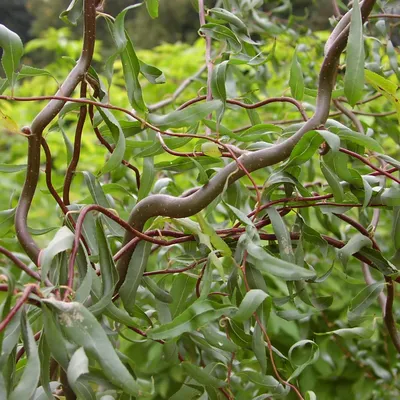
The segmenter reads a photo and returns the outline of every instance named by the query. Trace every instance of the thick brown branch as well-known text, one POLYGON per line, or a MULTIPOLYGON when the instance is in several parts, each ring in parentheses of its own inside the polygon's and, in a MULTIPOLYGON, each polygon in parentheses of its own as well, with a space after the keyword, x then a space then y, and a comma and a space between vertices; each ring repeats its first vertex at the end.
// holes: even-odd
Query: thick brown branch
MULTIPOLYGON (((28 230, 27 221, 29 211, 36 189, 39 177, 40 165, 40 148, 43 131, 59 112, 65 104, 65 101, 51 100, 46 106, 36 117, 32 123, 30 130, 28 154, 28 163, 27 172, 24 185, 16 212, 15 221, 16 232, 19 241, 26 252, 33 262, 37 263, 40 250, 28 230)), ((96 0, 85 0, 84 5, 85 24, 83 49, 80 58, 58 91, 56 95, 70 96, 83 77, 90 65, 94 51, 96 26, 96 0)))

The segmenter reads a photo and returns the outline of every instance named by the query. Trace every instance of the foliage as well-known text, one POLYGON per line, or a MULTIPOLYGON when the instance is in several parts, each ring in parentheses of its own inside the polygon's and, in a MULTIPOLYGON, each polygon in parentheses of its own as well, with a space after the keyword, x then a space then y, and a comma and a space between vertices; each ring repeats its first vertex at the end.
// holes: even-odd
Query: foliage
MULTIPOLYGON (((0 196, 0 304, 0 397, 6 399, 260 399, 271 398, 328 399, 392 399, 400 396, 397 378, 400 347, 395 296, 400 258, 399 125, 400 118, 398 49, 391 44, 376 1, 355 2, 353 11, 341 6, 341 21, 332 19, 333 31, 311 32, 302 20, 276 18, 275 14, 290 12, 289 1, 281 1, 269 14, 261 11, 263 1, 225 0, 204 14, 203 1, 192 2, 204 23, 199 31, 201 37, 192 45, 177 43, 139 51, 125 28, 125 17, 136 10, 134 5, 111 17, 103 12, 101 1, 72 1, 62 19, 74 19, 85 5, 83 53, 66 28, 50 30, 24 47, 25 55, 49 50, 57 55, 55 62, 42 69, 23 64, 22 45, 17 35, 0 24, 0 45, 4 51, 2 63, 6 79, 0 81, 0 173, 2 178, 0 196), (105 50, 97 39, 93 49, 96 13, 107 26, 114 46, 105 50)), ((157 0, 147 0, 144 9, 153 18, 162 13, 157 0)))

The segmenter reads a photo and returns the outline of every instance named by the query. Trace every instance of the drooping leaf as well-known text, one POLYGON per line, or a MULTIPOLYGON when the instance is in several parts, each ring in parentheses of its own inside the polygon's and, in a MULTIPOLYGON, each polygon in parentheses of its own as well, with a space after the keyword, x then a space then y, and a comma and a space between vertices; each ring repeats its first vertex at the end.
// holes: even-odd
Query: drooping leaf
POLYGON ((114 149, 110 157, 106 163, 101 169, 100 174, 105 174, 114 170, 120 165, 124 157, 126 146, 126 142, 124 134, 118 122, 112 113, 108 110, 99 106, 98 108, 99 113, 109 128, 113 136, 114 140, 116 144, 114 149))
POLYGON ((74 239, 74 234, 65 226, 58 231, 52 240, 48 245, 42 252, 40 258, 42 282, 47 278, 47 275, 51 267, 54 257, 58 254, 64 251, 71 249, 74 239))
POLYGON ((268 296, 268 294, 261 290, 257 289, 253 289, 247 292, 240 305, 237 313, 233 317, 235 321, 239 322, 243 322, 250 318, 262 303, 268 296))
POLYGON ((134 310, 135 301, 136 293, 141 281, 142 277, 147 265, 147 261, 151 250, 151 243, 143 241, 141 241, 137 246, 129 263, 127 274, 123 284, 120 289, 120 295, 125 308, 131 315, 134 310))
POLYGON ((154 19, 158 17, 159 9, 159 0, 145 0, 146 2, 146 7, 151 18, 154 19))
POLYGON ((63 21, 68 24, 76 25, 78 20, 82 14, 83 6, 83 0, 72 0, 67 9, 62 12, 59 17, 63 21))
POLYGON ((89 360, 85 353, 84 347, 79 347, 72 356, 70 362, 68 366, 67 375, 69 385, 73 389, 74 393, 86 399, 91 400, 96 398, 94 392, 90 386, 85 384, 81 381, 79 379, 81 376, 89 373, 89 360))
POLYGON ((181 365, 185 372, 195 380, 201 384, 205 386, 210 386, 216 388, 226 387, 227 383, 221 380, 214 377, 205 371, 201 368, 189 362, 184 361, 181 365))
POLYGON ((230 51, 234 53, 238 53, 242 50, 242 45, 240 41, 236 35, 232 30, 225 26, 220 24, 212 23, 208 23, 200 27, 199 32, 212 38, 218 41, 226 42, 230 51))
POLYGON ((376 301, 377 298, 384 288, 385 284, 381 282, 377 282, 367 286, 362 290, 352 299, 351 306, 348 311, 348 318, 350 322, 355 320, 364 313, 367 308, 376 301))
POLYGON ((197 300, 197 301, 190 306, 184 312, 178 316, 171 322, 154 329, 148 331, 148 337, 154 339, 154 340, 175 338, 184 333, 194 331, 205 326, 210 322, 219 318, 223 315, 228 316, 232 314, 237 308, 230 306, 219 305, 208 300, 197 300))
POLYGON ((125 393, 137 396, 139 391, 138 384, 121 361, 102 327, 95 317, 82 304, 74 302, 67 303, 58 301, 53 299, 50 299, 45 301, 57 312, 59 322, 66 337, 78 346, 84 348, 85 353, 94 358, 100 365, 104 374, 111 383, 124 390, 125 393))
POLYGON ((9 400, 29 399, 34 393, 39 382, 40 370, 40 363, 37 345, 30 325, 27 318, 26 314, 23 314, 21 324, 21 329, 24 345, 27 355, 27 361, 18 383, 9 396, 9 400))
POLYGON ((346 71, 344 81, 344 90, 349 103, 354 107, 357 102, 362 98, 364 83, 364 65, 365 57, 363 33, 362 18, 359 4, 359 0, 354 0, 351 15, 350 30, 347 47, 346 60, 346 71))
POLYGON ((271 274, 288 281, 302 280, 307 279, 312 279, 316 277, 316 275, 314 271, 303 268, 296 265, 272 256, 261 247, 249 241, 246 248, 250 256, 248 261, 253 264, 255 268, 266 274, 271 274))
POLYGON ((289 85, 291 90, 292 96, 296 99, 300 101, 303 99, 304 93, 304 79, 302 69, 297 57, 297 48, 293 56, 290 72, 289 85))
POLYGON ((170 128, 175 128, 191 126, 195 124, 207 116, 214 111, 218 111, 222 105, 221 101, 217 100, 213 100, 208 102, 202 103, 198 103, 188 107, 181 110, 177 110, 165 115, 149 114, 148 120, 152 125, 156 125, 157 127, 170 128))
POLYGON ((16 73, 20 63, 21 58, 23 54, 23 46, 22 42, 20 38, 17 34, 10 30, 6 27, 0 23, 0 46, 3 50, 3 54, 1 60, 4 71, 8 80, 11 84, 12 89, 15 83, 16 73))
POLYGON ((288 355, 289 360, 295 369, 291 375, 288 380, 291 380, 299 376, 306 367, 314 363, 318 360, 320 352, 318 346, 315 342, 308 340, 301 340, 293 345, 289 350, 288 355), (308 357, 305 356, 306 352, 309 352, 308 357), (300 356, 298 361, 296 356, 300 356), (307 347, 310 348, 309 350, 305 348, 307 347))

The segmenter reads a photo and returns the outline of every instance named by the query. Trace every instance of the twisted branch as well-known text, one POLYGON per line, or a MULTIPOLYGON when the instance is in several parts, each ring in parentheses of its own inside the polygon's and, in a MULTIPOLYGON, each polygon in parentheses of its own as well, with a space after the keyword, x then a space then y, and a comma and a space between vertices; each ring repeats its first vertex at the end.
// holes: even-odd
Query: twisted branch
MULTIPOLYGON (((39 177, 40 167, 40 151, 42 135, 44 130, 60 111, 64 105, 66 101, 56 100, 51 100, 45 107, 34 119, 30 128, 31 133, 28 138, 29 143, 28 152, 27 172, 24 185, 17 208, 15 218, 15 226, 18 239, 28 256, 37 264, 40 250, 28 230, 27 221, 29 211, 36 189, 39 177)), ((60 88, 56 95, 69 97, 72 94, 79 82, 81 82, 90 65, 94 51, 96 27, 96 0, 85 0, 84 5, 84 39, 82 53, 76 65, 72 70, 60 88)))
MULTIPOLYGON (((294 147, 303 136, 309 131, 317 128, 325 123, 329 115, 332 93, 336 79, 336 74, 340 56, 346 45, 349 32, 349 23, 342 28, 341 32, 335 31, 335 40, 328 40, 329 46, 326 47, 326 54, 320 69, 317 101, 314 115, 290 138, 271 147, 242 155, 238 159, 249 173, 283 161, 289 157, 294 147)), ((150 196, 142 200, 133 208, 129 220, 130 225, 138 230, 142 230, 149 217, 162 216, 173 218, 189 217, 199 212, 210 204, 223 190, 226 185, 230 185, 245 175, 244 169, 238 169, 236 163, 231 163, 222 169, 205 185, 190 196, 177 198, 172 196, 159 194, 150 196)), ((117 265, 120 279, 117 290, 124 281, 133 251, 124 254, 120 259, 117 265)), ((363 20, 366 19, 375 4, 375 0, 364 0, 361 9, 363 20)), ((134 236, 129 233, 125 233, 123 245, 127 244, 134 236)))

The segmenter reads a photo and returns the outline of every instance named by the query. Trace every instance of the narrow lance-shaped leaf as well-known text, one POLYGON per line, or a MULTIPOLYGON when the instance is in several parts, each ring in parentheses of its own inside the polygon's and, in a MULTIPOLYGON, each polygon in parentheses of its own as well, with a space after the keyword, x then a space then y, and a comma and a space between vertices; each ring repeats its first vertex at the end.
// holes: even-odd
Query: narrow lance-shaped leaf
POLYGON ((99 248, 99 260, 102 282, 102 293, 100 298, 90 309, 91 312, 96 315, 105 309, 112 300, 113 295, 118 276, 112 255, 101 220, 98 218, 96 221, 96 235, 99 248))
POLYGON ((45 302, 57 311, 59 322, 66 337, 78 346, 83 347, 86 353, 97 361, 101 367, 104 374, 111 383, 124 390, 125 393, 138 396, 138 386, 135 380, 121 361, 106 334, 103 328, 90 311, 81 304, 76 302, 66 303, 52 299, 45 302))
POLYGON ((344 90, 349 103, 354 107, 357 102, 362 98, 364 83, 364 64, 365 56, 363 35, 362 18, 359 4, 359 0, 354 0, 353 7, 351 15, 350 30, 348 41, 346 57, 346 71, 344 81, 344 90))
POLYGON ((72 0, 67 9, 60 14, 60 19, 69 24, 76 25, 78 20, 82 14, 83 6, 83 0, 72 0))
POLYGON ((202 26, 199 31, 200 32, 216 40, 226 42, 230 51, 234 53, 239 53, 242 49, 242 45, 240 41, 234 32, 226 26, 214 23, 209 23, 202 26))
POLYGON ((138 201, 139 201, 145 198, 150 192, 152 188, 154 181, 155 178, 154 159, 153 157, 146 157, 144 160, 143 167, 143 171, 141 179, 141 183, 140 188, 138 194, 138 201))
POLYGON ((218 111, 222 107, 222 102, 219 100, 213 100, 208 102, 195 104, 189 107, 185 108, 181 110, 177 110, 165 115, 149 114, 148 120, 152 125, 156 125, 157 127, 170 128, 188 127, 193 125, 200 121, 214 111, 218 111))
POLYGON ((109 128, 113 136, 114 140, 116 144, 114 149, 110 157, 106 163, 101 169, 100 174, 104 174, 112 171, 118 167, 121 163, 124 157, 126 146, 126 142, 124 134, 121 127, 116 119, 112 113, 108 110, 98 106, 98 110, 102 118, 105 122, 109 128))
POLYGON ((126 87, 128 92, 128 96, 130 103, 132 107, 139 110, 144 111, 146 110, 146 106, 143 99, 141 87, 138 78, 140 71, 140 64, 133 46, 131 39, 127 35, 127 43, 124 49, 121 53, 121 58, 125 80, 126 87))
POLYGON ((70 362, 68 366, 67 374, 68 382, 71 387, 75 393, 79 395, 79 396, 88 400, 97 399, 91 387, 85 384, 81 381, 79 379, 81 376, 89 373, 89 360, 87 356, 83 347, 79 347, 76 351, 72 356, 70 362))
POLYGON ((158 17, 159 11, 159 0, 145 0, 146 2, 146 7, 151 18, 154 19, 158 17))
POLYGON ((246 248, 249 254, 249 260, 254 266, 263 273, 274 275, 288 281, 291 281, 307 279, 312 279, 316 277, 316 275, 314 271, 303 268, 296 265, 272 256, 261 247, 251 242, 248 243, 246 248))
POLYGON ((214 303, 208 300, 201 299, 194 302, 191 306, 178 316, 171 322, 154 329, 148 331, 148 337, 155 340, 164 339, 166 340, 176 338, 180 335, 186 332, 191 332, 196 330, 221 317, 222 315, 229 316, 236 311, 235 307, 214 303))
POLYGON ((207 372, 203 369, 188 362, 183 362, 181 365, 186 373, 199 383, 206 386, 210 386, 216 388, 224 387, 228 384, 221 380, 214 377, 207 372))
POLYGON ((296 49, 293 57, 291 66, 290 73, 289 85, 291 90, 292 96, 296 99, 300 101, 303 99, 304 93, 304 79, 301 66, 298 60, 297 55, 297 49, 296 49))
POLYGON ((303 370, 309 365, 313 364, 318 360, 320 352, 318 346, 315 342, 308 340, 301 340, 293 345, 290 349, 288 353, 288 358, 295 370, 289 378, 288 381, 293 379, 300 375, 303 370), (295 355, 296 351, 300 353, 300 364, 296 359, 295 355), (308 358, 304 357, 309 351, 308 358), (309 349, 305 348, 308 347, 309 349))
POLYGON ((233 319, 238 322, 243 322, 250 318, 262 303, 269 295, 263 291, 259 289, 253 289, 247 292, 240 305, 238 311, 234 316, 233 319))
POLYGON ((137 246, 130 261, 128 268, 127 274, 124 282, 120 289, 120 295, 125 308, 129 313, 133 313, 134 309, 136 293, 141 281, 142 277, 147 265, 147 261, 151 250, 151 242, 141 241, 137 246))
POLYGON ((7 78, 13 88, 15 81, 15 73, 20 63, 20 60, 23 54, 23 45, 21 40, 19 36, 15 33, 10 30, 6 27, 0 23, 0 47, 3 48, 3 53, 1 61, 7 78))
POLYGON ((122 52, 125 48, 127 44, 127 36, 125 30, 125 18, 127 11, 138 7, 142 5, 142 3, 138 3, 127 7, 120 12, 116 17, 112 29, 113 37, 119 52, 122 52))
POLYGON ((383 282, 377 282, 367 286, 362 290, 354 297, 352 301, 351 306, 348 312, 348 318, 350 322, 355 320, 365 312, 368 307, 374 303, 379 295, 382 291, 385 285, 383 282))
POLYGON ((40 363, 37 345, 30 325, 29 324, 27 316, 23 313, 21 324, 21 328, 24 345, 27 355, 27 362, 17 385, 11 393, 8 399, 13 400, 29 399, 34 394, 39 380, 40 370, 40 363))
POLYGON ((364 247, 371 247, 372 243, 371 239, 360 233, 352 237, 345 246, 338 250, 338 256, 345 267, 350 256, 357 252, 364 247))
POLYGON ((46 278, 51 266, 52 261, 56 255, 71 248, 74 240, 74 234, 65 226, 58 231, 52 240, 49 244, 43 251, 41 254, 40 261, 42 277, 43 282, 46 278))

